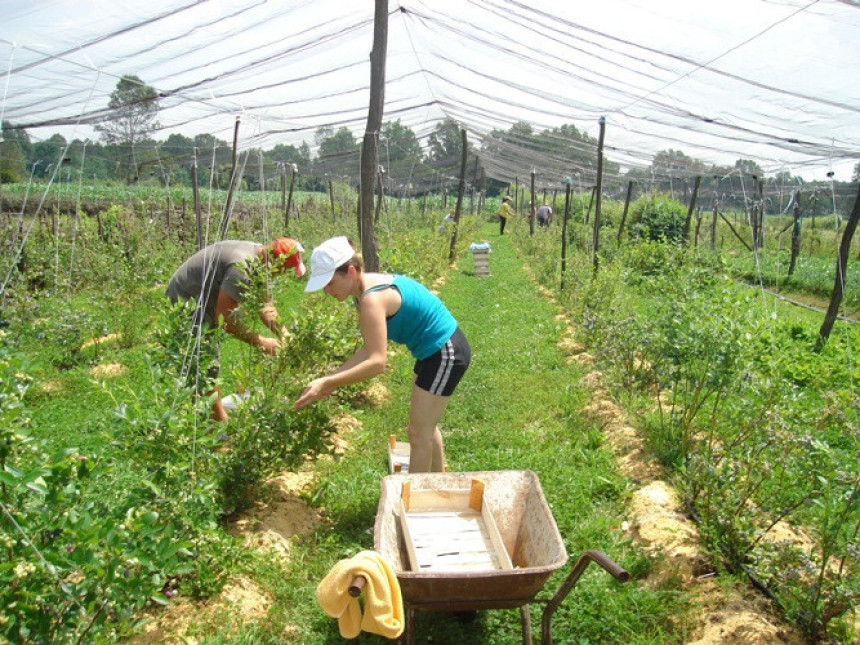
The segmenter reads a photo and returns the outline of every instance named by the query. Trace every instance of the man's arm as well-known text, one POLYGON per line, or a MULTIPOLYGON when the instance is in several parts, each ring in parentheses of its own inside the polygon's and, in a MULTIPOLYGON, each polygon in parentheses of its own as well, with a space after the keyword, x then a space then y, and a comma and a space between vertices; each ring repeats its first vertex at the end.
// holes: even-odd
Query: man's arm
MULTIPOLYGON (((276 339, 263 336, 256 333, 239 323, 234 313, 239 303, 221 289, 219 289, 215 310, 216 319, 223 320, 223 329, 237 338, 250 345, 258 347, 273 355, 280 346, 280 342, 276 339)), ((275 309, 275 318, 277 313, 275 309)))
POLYGON ((278 336, 281 332, 281 326, 279 320, 279 314, 274 304, 270 301, 266 301, 261 307, 259 311, 259 317, 267 329, 278 336))

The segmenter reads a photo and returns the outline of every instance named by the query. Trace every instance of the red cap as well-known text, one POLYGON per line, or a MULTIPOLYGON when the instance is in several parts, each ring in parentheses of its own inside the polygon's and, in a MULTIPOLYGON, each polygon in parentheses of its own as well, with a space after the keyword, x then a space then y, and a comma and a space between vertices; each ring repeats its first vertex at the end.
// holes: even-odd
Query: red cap
POLYGON ((304 248, 297 240, 287 237, 282 237, 274 240, 271 245, 271 249, 272 253, 275 258, 283 258, 282 263, 285 267, 294 269, 297 276, 302 277, 306 270, 303 261, 304 248))

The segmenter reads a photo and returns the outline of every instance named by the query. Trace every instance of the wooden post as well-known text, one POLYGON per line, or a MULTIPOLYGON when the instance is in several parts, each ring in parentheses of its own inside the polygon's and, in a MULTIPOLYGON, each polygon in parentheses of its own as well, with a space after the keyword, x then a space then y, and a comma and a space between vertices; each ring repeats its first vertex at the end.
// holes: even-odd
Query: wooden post
POLYGON ((531 195, 529 211, 529 225, 530 235, 534 236, 534 229, 536 208, 535 199, 535 170, 533 168, 530 174, 530 195, 531 195))
POLYGON ((191 177, 192 175, 192 185, 193 207, 195 215, 197 251, 203 248, 203 243, 202 222, 198 181, 197 149, 194 148, 192 160, 191 177))
POLYGON ((263 230, 268 230, 268 213, 265 189, 265 181, 263 157, 263 152, 260 148, 258 151, 258 182, 260 187, 262 203, 263 230))
POLYGON ((586 225, 589 223, 591 210, 594 203, 596 191, 596 186, 592 186, 590 200, 588 209, 586 213, 584 222, 586 225))
POLYGON ((379 270, 378 248, 375 235, 373 220, 374 180, 379 166, 377 143, 377 138, 381 129, 384 105, 386 61, 388 30, 388 0, 375 0, 374 31, 373 45, 370 56, 371 69, 370 88, 370 101, 367 122, 361 154, 361 185, 360 214, 362 225, 361 243, 363 260, 367 271, 374 272, 379 270))
POLYGON ((328 185, 330 201, 330 210, 333 222, 335 219, 335 214, 336 212, 335 207, 335 203, 333 189, 333 182, 330 176, 328 179, 328 185))
POLYGON ((633 185, 633 181, 629 181, 627 188, 625 202, 619 227, 616 240, 620 242, 623 232, 625 225, 630 203, 632 192, 633 185))
POLYGON ((283 163, 279 163, 280 175, 280 195, 281 197, 280 208, 283 213, 286 209, 286 170, 285 163, 281 162, 283 163))
POLYGON ((289 228, 290 209, 291 209, 294 188, 295 178, 298 170, 297 165, 293 163, 291 166, 291 177, 287 201, 284 211, 285 223, 285 232, 287 232, 289 228))
POLYGON ((478 165, 479 159, 476 153, 473 171, 473 178, 472 185, 470 193, 471 197, 470 206, 470 214, 475 214, 475 194, 478 184, 478 165))
POLYGON ((818 347, 822 346, 828 339, 837 316, 843 295, 848 256, 853 236, 860 218, 860 185, 858 190, 853 209, 843 234, 837 257, 835 281, 829 306, 819 332, 818 347))
POLYGON ((792 276, 795 268, 797 257, 800 251, 801 237, 800 235, 801 231, 801 211, 800 204, 801 192, 799 188, 795 194, 795 201, 793 211, 793 218, 791 242, 791 250, 790 261, 787 273, 788 278, 792 276))
POLYGON ((237 148, 238 144, 238 136, 240 121, 238 116, 235 121, 232 154, 232 162, 230 179, 226 204, 222 218, 219 234, 219 240, 225 240, 233 207, 233 202, 235 194, 235 187, 238 180, 237 148))
POLYGON ((701 209, 697 209, 696 214, 696 224, 694 238, 694 249, 695 247, 697 250, 701 223, 702 223, 702 219, 701 209))
POLYGON ((696 204, 698 192, 702 177, 697 175, 695 179, 693 192, 688 209, 683 231, 683 238, 685 247, 688 244, 691 220, 696 204))
POLYGON ((596 275, 599 265, 599 260, 598 256, 599 246, 599 233, 601 214, 601 207, 603 171, 603 152, 605 132, 605 117, 601 116, 598 123, 600 127, 598 145, 597 170, 597 181, 595 189, 596 196, 595 211, 595 217, 593 233, 593 270, 596 275))
POLYGON ((455 210, 454 223, 449 252, 449 263, 453 263, 456 257, 455 248, 459 226, 462 203, 465 191, 465 177, 467 161, 468 147, 467 134, 465 129, 461 129, 461 136, 462 148, 460 178, 459 181, 458 196, 455 210))
POLYGON ((715 250, 715 245, 716 229, 718 213, 718 199, 716 193, 715 194, 713 206, 713 213, 711 225, 710 248, 711 252, 715 250))
POLYGON ((519 194, 519 189, 518 176, 516 176, 514 186, 514 196, 513 200, 515 213, 520 213, 519 194))
POLYGON ((566 186, 565 195, 564 210, 562 218, 561 236, 561 276, 560 289, 564 291, 564 279, 566 272, 566 257, 567 235, 567 225, 570 214, 570 206, 571 184, 567 182, 566 186))
POLYGON ((755 178, 755 183, 758 195, 758 206, 757 229, 757 248, 762 248, 764 245, 764 227, 763 227, 765 211, 765 206, 763 194, 763 180, 759 178, 755 178))

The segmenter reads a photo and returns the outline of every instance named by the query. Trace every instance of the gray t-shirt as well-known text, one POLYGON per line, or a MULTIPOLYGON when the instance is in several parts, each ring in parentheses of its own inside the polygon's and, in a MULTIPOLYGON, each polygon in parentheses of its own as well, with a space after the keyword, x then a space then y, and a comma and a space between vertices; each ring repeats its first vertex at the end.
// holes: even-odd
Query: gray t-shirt
POLYGON ((202 308, 203 321, 210 325, 216 325, 215 309, 219 290, 224 290, 236 303, 241 301, 249 281, 244 269, 245 262, 250 258, 255 257, 260 246, 258 242, 227 240, 212 244, 195 253, 178 268, 169 281, 165 294, 172 301, 196 299, 200 303, 206 303, 202 308))

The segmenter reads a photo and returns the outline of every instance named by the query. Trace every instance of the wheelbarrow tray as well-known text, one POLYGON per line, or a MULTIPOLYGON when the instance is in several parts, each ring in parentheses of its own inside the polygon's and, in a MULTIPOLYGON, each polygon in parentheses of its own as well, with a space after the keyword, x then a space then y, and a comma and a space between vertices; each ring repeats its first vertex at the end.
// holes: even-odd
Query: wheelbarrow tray
POLYGON ((415 608, 431 610, 460 611, 519 607, 532 601, 552 573, 567 562, 567 554, 561 537, 534 471, 483 471, 460 473, 415 473, 383 477, 381 484, 381 495, 374 528, 374 549, 390 563, 398 579, 404 601, 415 608), (399 519, 402 485, 409 480, 413 489, 468 489, 474 478, 484 482, 483 500, 492 513, 502 542, 514 568, 460 571, 410 571, 406 544, 399 519))

